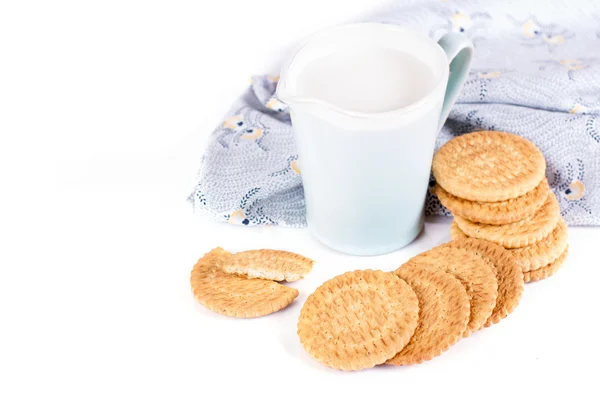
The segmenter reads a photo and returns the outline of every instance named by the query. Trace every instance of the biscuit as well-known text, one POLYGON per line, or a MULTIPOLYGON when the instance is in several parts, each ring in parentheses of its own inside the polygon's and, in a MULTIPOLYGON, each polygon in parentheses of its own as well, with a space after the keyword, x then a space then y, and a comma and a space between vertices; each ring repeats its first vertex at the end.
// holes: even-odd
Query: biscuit
POLYGON ((415 293, 406 282, 389 273, 381 271, 365 270, 345 273, 327 281, 308 297, 301 311, 298 323, 298 335, 305 350, 314 358, 329 367, 348 371, 369 368, 382 363, 392 357, 408 343, 417 325, 419 312, 419 302, 415 293))
MULTIPOLYGON (((562 218, 560 218, 554 230, 547 236, 537 243, 520 248, 509 249, 508 251, 515 257, 521 266, 522 271, 527 272, 542 268, 556 260, 564 251, 567 245, 568 233, 568 227, 562 218)), ((467 237, 458 227, 453 220, 450 230, 452 240, 467 237)))
POLYGON ((507 250, 499 245, 482 240, 471 238, 460 238, 440 246, 445 246, 468 249, 475 252, 491 262, 494 266, 496 270, 496 275, 498 282, 498 294, 495 307, 491 315, 485 323, 485 327, 488 327, 499 322, 511 313, 517 306, 522 296, 524 287, 523 274, 519 264, 513 255, 507 250))
POLYGON ((406 281, 415 292, 418 298, 420 307, 418 324, 412 337, 406 346, 397 354, 385 363, 392 365, 404 365, 417 364, 431 359, 441 354, 463 337, 469 321, 470 311, 469 298, 463 285, 454 277, 446 272, 423 268, 418 265, 406 263, 394 272, 403 280, 406 281))
POLYGON ((550 192, 549 186, 547 180, 543 179, 538 186, 531 191, 522 196, 512 199, 496 202, 479 202, 462 199, 455 196, 447 192, 439 184, 435 184, 434 191, 442 204, 453 214, 475 222, 497 225, 507 224, 519 221, 534 214, 545 202, 550 192))
POLYGON ((558 222, 560 215, 560 208, 554 194, 550 194, 543 206, 533 215, 518 222, 502 225, 491 225, 472 222, 459 216, 455 216, 455 221, 457 225, 463 233, 471 237, 485 240, 499 244, 507 248, 518 248, 533 244, 541 240, 552 232, 558 222))
POLYGON ((555 274, 565 261, 567 257, 568 253, 568 245, 562 254, 553 262, 541 268, 531 271, 524 273, 524 280, 526 283, 533 282, 547 278, 555 274))
POLYGON ((223 265, 224 271, 229 273, 245 275, 249 278, 255 278, 279 281, 296 281, 305 277, 311 270, 314 262, 310 259, 294 253, 278 250, 261 249, 240 252, 229 256, 223 265))
POLYGON ((567 247, 568 229, 564 220, 560 218, 554 230, 547 236, 537 243, 520 248, 512 249, 508 251, 515 256, 520 264, 524 273, 536 270, 546 266, 554 261, 561 256, 567 247))
POLYGON ((247 318, 258 317, 270 314, 286 307, 298 296, 298 290, 270 281, 244 278, 223 272, 221 267, 231 254, 221 248, 215 248, 198 261, 192 271, 190 280, 193 293, 200 304, 217 313, 232 317, 247 318))
POLYGON ((436 182, 448 192, 462 199, 483 202, 496 202, 516 198, 526 194, 539 185, 545 174, 546 162, 540 150, 531 142, 519 136, 503 132, 485 131, 478 131, 453 138, 439 149, 433 158, 432 169, 436 182))
POLYGON ((498 291, 498 282, 495 267, 474 252, 466 249, 441 246, 425 252, 413 258, 407 262, 423 267, 436 269, 449 273, 458 279, 465 287, 470 303, 470 318, 463 336, 466 337, 483 327, 495 308, 498 291))
POLYGON ((450 230, 450 234, 452 239, 466 238, 470 237, 464 233, 457 225, 455 220, 454 219, 451 223, 450 230))

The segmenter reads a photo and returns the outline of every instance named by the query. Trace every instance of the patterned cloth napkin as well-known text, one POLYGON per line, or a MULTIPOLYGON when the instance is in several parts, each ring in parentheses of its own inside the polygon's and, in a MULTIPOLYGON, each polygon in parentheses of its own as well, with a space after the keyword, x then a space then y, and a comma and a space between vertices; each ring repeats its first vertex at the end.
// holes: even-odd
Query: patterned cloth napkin
MULTIPOLYGON (((409 26, 426 33, 436 40, 448 31, 462 32, 475 43, 476 55, 467 82, 436 143, 436 150, 454 136, 477 130, 495 130, 511 132, 532 140, 543 152, 547 161, 546 176, 560 203, 562 215, 569 225, 600 225, 600 4, 594 0, 527 0, 513 3, 484 1, 399 0, 390 10, 364 20, 409 26)), ((202 161, 195 188, 189 198, 196 212, 216 220, 245 225, 274 224, 288 226, 305 226, 305 210, 301 171, 287 108, 274 95, 278 76, 254 76, 247 92, 238 100, 212 135, 202 161)), ((428 195, 425 212, 430 215, 450 215, 434 196, 428 195)))

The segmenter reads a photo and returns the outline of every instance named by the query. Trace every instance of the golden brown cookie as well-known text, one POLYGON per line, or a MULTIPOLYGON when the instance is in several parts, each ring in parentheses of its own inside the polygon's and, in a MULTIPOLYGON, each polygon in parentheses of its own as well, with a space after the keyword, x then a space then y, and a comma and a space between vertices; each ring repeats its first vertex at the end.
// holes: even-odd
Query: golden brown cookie
POLYGON ((244 275, 250 278, 255 278, 272 280, 277 281, 296 281, 303 278, 311 271, 314 261, 310 259, 294 253, 279 250, 261 249, 240 252, 229 256, 223 266, 225 272, 244 275))
POLYGON ((553 262, 543 267, 536 270, 524 273, 524 280, 526 283, 533 282, 547 278, 555 274, 565 261, 567 257, 568 253, 568 245, 562 254, 553 262))
POLYGON ((459 136, 454 138, 441 147, 433 158, 432 170, 437 183, 448 192, 463 199, 484 202, 494 202, 516 198, 526 194, 538 186, 544 177, 546 165, 543 155, 533 143, 519 136, 503 132, 479 131, 459 136))
POLYGON ((244 278, 225 273, 221 267, 223 263, 231 254, 221 248, 215 248, 198 261, 192 271, 190 280, 193 292, 198 302, 216 313, 233 317, 247 318, 258 317, 270 314, 286 307, 298 296, 298 290, 270 281, 244 278))
POLYGON ((464 286, 470 301, 470 318, 463 336, 466 337, 483 327, 495 308, 498 291, 498 282, 495 267, 475 252, 462 248, 441 246, 425 252, 409 260, 410 263, 423 267, 435 269, 449 273, 458 279, 464 286))
POLYGON ((348 371, 369 368, 382 363, 392 357, 408 343, 417 325, 419 310, 419 303, 417 297, 409 285, 392 274, 381 271, 365 270, 345 273, 327 281, 308 297, 301 311, 298 323, 298 335, 305 350, 314 358, 329 367, 348 371))
MULTIPOLYGON (((517 260, 521 266, 523 272, 529 272, 543 267, 551 263, 559 257, 564 251, 567 245, 568 233, 568 227, 562 218, 560 218, 554 230, 547 236, 537 243, 520 248, 507 249, 517 260)), ((458 227, 454 221, 451 224, 450 232, 452 239, 464 238, 468 237, 458 227)))
POLYGON ((417 295, 420 307, 418 324, 412 337, 406 346, 397 354, 385 363, 392 365, 404 365, 417 364, 431 359, 441 354, 463 337, 469 321, 470 312, 469 299, 464 287, 456 278, 446 272, 434 270, 430 268, 423 268, 418 265, 407 263, 394 272, 401 278, 407 282, 417 295))
POLYGON ((455 215, 462 217, 471 221, 495 225, 499 225, 517 222, 534 214, 543 204, 546 200, 550 192, 547 180, 544 178, 536 188, 522 196, 512 199, 496 202, 479 202, 462 199, 451 194, 445 190, 438 184, 435 185, 434 192, 442 204, 455 215))
POLYGON ((534 215, 515 223, 503 225, 491 225, 472 222, 456 215, 454 220, 462 232, 471 237, 485 240, 499 244, 507 248, 518 248, 533 244, 541 240, 551 233, 557 224, 560 217, 560 208, 555 196, 551 193, 544 204, 534 215))
POLYGON ((445 246, 468 249, 477 253, 492 263, 496 270, 496 275, 498 282, 498 294, 495 307, 491 315, 485 323, 486 328, 500 321, 510 314, 517 306, 521 298, 524 286, 523 275, 520 265, 509 251, 499 245, 486 241, 473 238, 461 238, 440 246, 445 246))
POLYGON ((542 268, 553 262, 563 254, 567 246, 568 233, 568 229, 564 220, 560 218, 554 230, 547 236, 537 243, 523 247, 509 250, 517 259, 520 264, 524 273, 542 268))
POLYGON ((464 238, 468 238, 468 234, 467 236, 457 225, 455 220, 454 219, 451 223, 450 230, 451 237, 454 241, 454 239, 464 238))

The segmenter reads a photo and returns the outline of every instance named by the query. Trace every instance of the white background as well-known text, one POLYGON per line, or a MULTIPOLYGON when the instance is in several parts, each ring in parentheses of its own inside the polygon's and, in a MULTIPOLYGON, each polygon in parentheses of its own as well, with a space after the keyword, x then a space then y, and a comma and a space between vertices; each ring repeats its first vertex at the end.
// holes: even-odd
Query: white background
POLYGON ((107 1, 3 1, 0 6, 0 168, 2 192, 0 283, 0 414, 95 414, 356 413, 600 413, 598 398, 598 298, 600 286, 597 263, 600 229, 571 228, 571 254, 564 268, 551 279, 527 286, 522 303, 509 318, 462 341, 442 356, 424 364, 405 368, 383 367, 357 373, 342 373, 323 367, 304 352, 294 331, 303 300, 322 282, 344 271, 360 268, 393 269, 418 252, 448 240, 448 221, 429 222, 417 242, 398 252, 375 258, 350 257, 333 252, 316 243, 304 229, 244 228, 208 223, 194 217, 185 199, 192 186, 204 141, 235 97, 243 91, 251 74, 277 73, 277 64, 297 39, 317 29, 361 17, 385 3, 380 1, 275 0, 217 1, 107 1), (293 285, 302 293, 288 309, 261 319, 237 320, 216 315, 198 305, 189 290, 189 271, 199 256, 219 244, 230 251, 267 247, 296 251, 319 261, 311 276, 293 285))

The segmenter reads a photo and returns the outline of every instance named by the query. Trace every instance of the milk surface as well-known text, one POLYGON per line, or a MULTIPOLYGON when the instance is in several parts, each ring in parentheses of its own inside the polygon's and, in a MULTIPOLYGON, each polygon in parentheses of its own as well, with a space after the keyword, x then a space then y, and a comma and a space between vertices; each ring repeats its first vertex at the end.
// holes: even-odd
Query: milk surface
POLYGON ((395 49, 378 48, 346 50, 332 53, 308 63, 299 76, 297 82, 297 93, 299 97, 320 99, 343 109, 366 113, 380 113, 403 108, 417 101, 432 91, 435 86, 435 76, 431 69, 415 56, 395 49))

